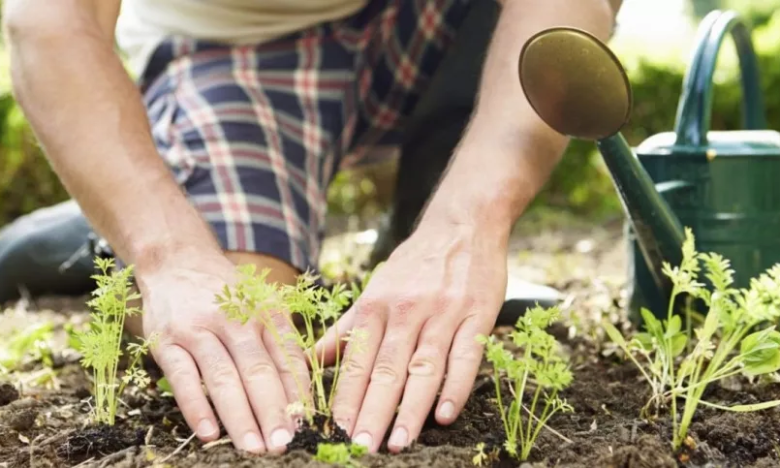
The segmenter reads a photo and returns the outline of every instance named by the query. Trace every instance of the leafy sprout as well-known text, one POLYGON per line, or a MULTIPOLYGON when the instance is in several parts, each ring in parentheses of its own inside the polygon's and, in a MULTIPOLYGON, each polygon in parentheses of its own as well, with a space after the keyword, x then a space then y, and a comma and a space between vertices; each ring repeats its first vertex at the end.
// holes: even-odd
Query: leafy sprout
POLYGON ((154 339, 128 345, 127 349, 130 359, 124 375, 119 379, 118 372, 119 361, 123 354, 121 346, 125 320, 129 316, 141 314, 140 308, 129 306, 130 302, 141 298, 132 289, 132 265, 120 271, 113 270, 115 265, 113 259, 96 258, 95 262, 100 272, 92 277, 97 281, 97 287, 92 294, 93 298, 87 303, 91 310, 91 320, 89 326, 85 331, 75 332, 73 336, 76 349, 82 354, 81 365, 92 370, 94 403, 93 408, 93 418, 96 422, 110 425, 114 425, 118 402, 128 384, 143 386, 148 385, 149 379, 146 373, 140 366, 154 339))
POLYGON ((730 411, 744 412, 760 410, 780 405, 780 399, 751 405, 724 406, 701 400, 709 384, 737 375, 756 376, 776 372, 780 367, 780 332, 776 331, 774 325, 780 316, 780 265, 771 268, 757 278, 751 280, 749 288, 738 289, 733 286, 734 276, 729 260, 716 253, 700 253, 696 251, 694 234, 686 228, 682 265, 675 267, 665 264, 662 271, 672 280, 673 288, 665 321, 660 321, 647 309, 642 310, 645 332, 637 333, 629 343, 612 324, 605 322, 605 329, 612 341, 618 344, 639 369, 651 387, 651 397, 643 410, 644 417, 651 409, 657 412, 668 403, 673 426, 673 449, 679 449, 685 440, 693 417, 699 405, 730 411), (707 311, 703 322, 693 329, 693 335, 689 336, 681 331, 681 317, 673 313, 676 300, 680 294, 687 294, 705 304, 707 311), (703 265, 704 276, 712 286, 710 290, 699 281, 702 271, 699 264, 703 265), (680 398, 686 400, 681 416, 678 411, 677 403, 680 398))
POLYGON ((33 324, 20 331, 14 331, 10 337, 2 339, 0 343, 0 367, 5 369, 9 372, 15 371, 23 365, 26 358, 41 362, 46 367, 52 367, 52 352, 51 345, 53 337, 53 324, 50 320, 45 322, 33 324))
POLYGON ((553 336, 546 332, 545 328, 559 319, 559 309, 554 307, 546 309, 536 306, 519 319, 515 330, 510 334, 513 344, 519 348, 520 355, 516 357, 493 335, 488 337, 483 335, 477 336, 477 341, 486 346, 486 359, 492 364, 498 404, 506 436, 504 447, 510 455, 524 461, 528 458, 540 431, 555 413, 573 411, 572 407, 559 397, 559 392, 571 385, 573 377, 566 361, 559 352, 559 345, 553 336), (500 380, 503 375, 509 380, 514 400, 507 405, 506 396, 502 395, 500 380), (530 392, 530 406, 524 407, 529 403, 526 399, 526 391, 530 392), (527 410, 529 416, 524 416, 523 409, 527 410))
MULTIPOLYGON (((253 318, 267 329, 281 349, 288 364, 292 362, 286 343, 292 343, 310 357, 311 373, 311 393, 314 401, 294 402, 287 411, 293 414, 302 414, 311 423, 315 414, 320 414, 329 418, 341 368, 348 366, 355 354, 361 352, 368 337, 365 330, 355 329, 340 334, 338 327, 334 330, 339 341, 348 341, 347 356, 340 356, 340 346, 336 346, 335 369, 331 390, 327 391, 324 380, 325 370, 322 364, 325 356, 315 356, 316 330, 325 328, 339 317, 342 310, 357 298, 366 285, 367 278, 359 285, 353 284, 349 289, 343 284, 338 284, 331 289, 317 285, 318 277, 309 272, 299 275, 295 284, 281 284, 268 282, 269 268, 258 273, 255 264, 237 266, 238 280, 233 286, 226 285, 216 299, 220 308, 230 319, 237 320, 244 324, 253 318), (300 328, 294 322, 299 318, 300 328)), ((294 375, 299 395, 306 394, 303 383, 294 375)))
POLYGON ((348 445, 344 443, 339 443, 335 444, 329 443, 319 443, 317 447, 317 452, 314 458, 317 461, 352 468, 359 468, 361 465, 357 460, 367 453, 367 448, 358 444, 352 444, 348 445))

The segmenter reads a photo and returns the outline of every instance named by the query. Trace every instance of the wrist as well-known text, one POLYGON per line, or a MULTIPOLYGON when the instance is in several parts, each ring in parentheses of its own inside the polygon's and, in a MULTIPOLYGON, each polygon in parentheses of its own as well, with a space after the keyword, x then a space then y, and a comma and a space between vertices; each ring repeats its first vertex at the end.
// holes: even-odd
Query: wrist
POLYGON ((221 248, 206 226, 197 215, 186 213, 190 216, 180 216, 176 223, 166 226, 164 230, 158 231, 151 237, 138 237, 131 245, 129 258, 135 267, 138 276, 143 276, 151 275, 175 267, 183 267, 193 263, 201 263, 197 259, 219 257, 224 259, 224 254, 221 248))
POLYGON ((444 218, 455 222, 483 224, 493 229, 509 230, 545 184, 564 151, 567 140, 559 135, 551 134, 544 128, 539 129, 531 125, 525 126, 523 131, 502 129, 485 124, 487 118, 480 118, 478 113, 453 156, 453 162, 446 173, 421 221, 432 218, 444 218))

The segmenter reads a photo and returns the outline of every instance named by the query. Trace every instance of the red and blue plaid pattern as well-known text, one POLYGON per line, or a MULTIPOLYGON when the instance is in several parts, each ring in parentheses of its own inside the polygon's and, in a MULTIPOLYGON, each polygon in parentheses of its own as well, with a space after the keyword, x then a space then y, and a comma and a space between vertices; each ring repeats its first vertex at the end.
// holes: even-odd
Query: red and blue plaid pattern
POLYGON ((347 19, 321 25, 262 45, 232 46, 178 37, 167 39, 155 52, 141 82, 154 140, 162 156, 225 250, 257 252, 272 255, 301 269, 315 268, 325 224, 327 187, 337 169, 364 161, 367 149, 378 144, 391 144, 398 141, 404 117, 410 114, 452 41, 468 7, 468 0, 373 0, 362 10, 347 19))

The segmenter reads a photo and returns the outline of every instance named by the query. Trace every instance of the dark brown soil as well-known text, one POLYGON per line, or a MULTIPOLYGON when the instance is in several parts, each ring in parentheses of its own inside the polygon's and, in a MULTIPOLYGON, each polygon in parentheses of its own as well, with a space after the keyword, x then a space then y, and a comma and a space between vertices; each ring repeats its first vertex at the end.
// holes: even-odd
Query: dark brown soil
MULTIPOLYGON (((670 445, 671 429, 668 416, 662 415, 653 422, 639 420, 638 415, 647 398, 647 389, 633 365, 602 354, 590 340, 580 337, 568 339, 562 326, 554 331, 564 342, 572 360, 575 377, 573 385, 563 395, 575 409, 574 413, 556 415, 549 425, 559 434, 543 431, 529 461, 532 466, 579 467, 627 467, 646 468, 722 466, 727 467, 758 467, 779 466, 780 418, 775 410, 749 414, 728 413, 707 409, 700 410, 691 428, 694 449, 680 454, 673 454, 670 445)), ((286 455, 274 457, 254 457, 237 452, 229 443, 208 447, 195 440, 187 441, 190 434, 171 398, 161 397, 153 387, 127 396, 115 427, 87 425, 86 380, 77 364, 68 364, 61 375, 61 391, 30 392, 0 408, 0 462, 9 468, 37 466, 68 467, 83 463, 87 466, 149 466, 152 462, 165 460, 173 466, 318 466, 311 459, 318 443, 324 440, 321 430, 306 428, 297 434, 286 455), (185 446, 175 455, 166 460, 184 441, 185 446)), ((502 424, 494 404, 495 390, 491 377, 486 373, 476 381, 472 396, 461 418, 449 427, 438 426, 430 416, 421 436, 412 448, 402 455, 379 454, 360 459, 365 466, 471 466, 477 443, 485 442, 487 452, 501 447, 503 436, 502 424)), ((736 381, 728 388, 716 387, 706 395, 708 401, 723 403, 752 403, 760 400, 780 398, 780 384, 736 381)), ((520 465, 503 455, 494 459, 495 466, 516 466, 520 465)), ((330 442, 349 441, 345 433, 331 430, 330 442)), ((14 395, 6 384, 2 394, 14 395)), ((323 420, 317 420, 317 427, 322 428, 323 420)))
POLYGON ((5 406, 19 398, 19 393, 15 387, 9 384, 2 384, 0 387, 0 407, 5 406))
MULTIPOLYGON (((764 468, 780 466, 780 409, 744 414, 700 408, 690 429, 690 444, 683 453, 672 453, 671 442, 672 427, 668 413, 646 422, 638 416, 648 397, 648 388, 631 362, 623 362, 603 337, 603 331, 592 325, 607 317, 622 323, 625 299, 619 285, 605 279, 610 276, 619 278, 623 275, 618 258, 623 249, 619 229, 599 230, 588 226, 582 230, 559 229, 535 236, 522 236, 515 239, 524 256, 513 262, 523 266, 526 278, 559 270, 562 274, 546 282, 567 293, 563 324, 552 329, 571 359, 575 380, 563 395, 576 411, 555 416, 541 435, 526 467, 686 468, 743 467, 764 468)), ((193 438, 172 398, 164 395, 154 386, 126 394, 114 428, 89 426, 89 380, 72 354, 54 355, 58 384, 38 387, 20 381, 42 367, 34 364, 20 376, 7 376, 11 385, 0 384, 0 468, 55 467, 117 467, 130 468, 154 466, 199 467, 324 467, 312 458, 323 431, 307 428, 298 433, 284 456, 252 456, 236 451, 227 439, 206 445, 193 438)), ((501 420, 494 402, 495 389, 486 365, 460 418, 449 427, 439 426, 430 415, 418 440, 408 451, 398 455, 381 454, 362 457, 359 461, 364 467, 472 467, 476 444, 485 443, 487 451, 500 448, 504 439, 501 420)), ((780 399, 780 384, 737 379, 711 387, 704 397, 707 401, 725 405, 780 399)), ((54 301, 28 316, 10 317, 21 324, 44 317, 57 321, 58 338, 62 339, 62 320, 84 320, 80 306, 54 301), (46 312, 46 306, 59 313, 46 312)), ((496 466, 521 466, 500 453, 492 460, 496 466)), ((347 435, 334 431, 330 440, 345 440, 347 435)), ((6 318, 0 313, 0 330, 7 326, 6 318)))

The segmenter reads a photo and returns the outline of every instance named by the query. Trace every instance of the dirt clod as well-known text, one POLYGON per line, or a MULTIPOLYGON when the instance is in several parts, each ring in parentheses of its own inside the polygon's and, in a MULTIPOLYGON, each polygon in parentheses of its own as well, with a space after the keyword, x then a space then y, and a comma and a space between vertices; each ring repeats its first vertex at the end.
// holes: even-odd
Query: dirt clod
POLYGON ((18 399, 19 399, 20 395, 16 388, 12 384, 4 383, 0 385, 0 407, 5 406, 18 399))
POLYGON ((9 414, 4 415, 4 418, 8 427, 16 431, 21 432, 28 431, 34 426, 38 411, 25 409, 25 410, 14 411, 9 414))
POLYGON ((142 445, 144 441, 144 430, 132 430, 124 427, 110 426, 89 427, 72 435, 58 448, 57 453, 60 457, 72 462, 78 463, 91 457, 102 457, 135 445, 142 445))

